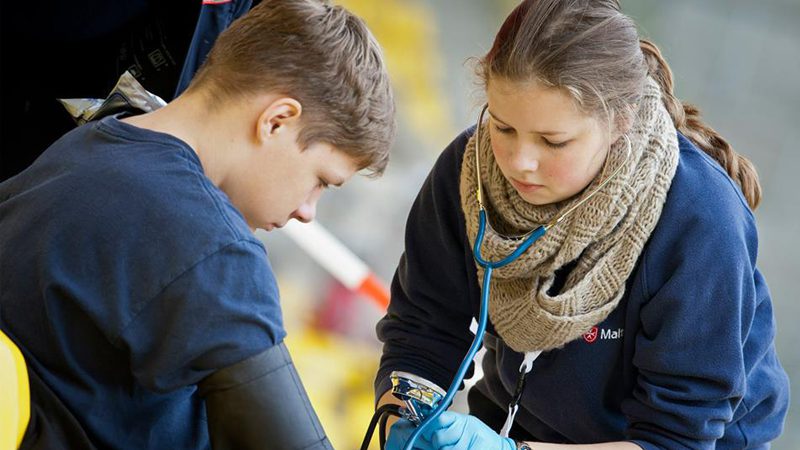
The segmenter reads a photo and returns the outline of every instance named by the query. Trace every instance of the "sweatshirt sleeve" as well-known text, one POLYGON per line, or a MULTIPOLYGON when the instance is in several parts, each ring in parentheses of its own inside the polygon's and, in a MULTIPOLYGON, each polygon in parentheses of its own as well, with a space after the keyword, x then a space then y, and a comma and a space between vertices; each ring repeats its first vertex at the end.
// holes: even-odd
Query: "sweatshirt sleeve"
POLYGON ((754 218, 730 180, 712 170, 711 176, 697 177, 699 183, 685 193, 686 186, 673 186, 671 196, 680 198, 667 201, 662 217, 674 218, 674 223, 659 226, 662 230, 654 234, 642 261, 644 290, 648 299, 640 311, 641 331, 636 335, 633 362, 639 373, 631 399, 622 402, 622 410, 629 420, 628 438, 645 449, 713 449, 731 423, 736 421, 743 443, 774 440, 781 427, 778 411, 788 395, 782 369, 773 357, 775 328, 768 290, 756 268, 757 239, 754 218), (743 415, 754 416, 763 412, 765 416, 755 428, 747 429, 743 415))
MULTIPOLYGON (((473 317, 472 308, 477 301, 477 275, 466 238, 464 221, 459 198, 459 175, 464 148, 469 137, 466 132, 454 140, 440 156, 423 185, 412 207, 407 221, 405 235, 405 248, 391 285, 391 300, 386 316, 377 324, 377 336, 383 343, 383 352, 375 383, 376 400, 391 387, 389 376, 393 370, 406 371, 427 379, 446 389, 469 347, 474 336, 469 329, 473 317)), ((471 376, 471 366, 467 376, 471 376)))

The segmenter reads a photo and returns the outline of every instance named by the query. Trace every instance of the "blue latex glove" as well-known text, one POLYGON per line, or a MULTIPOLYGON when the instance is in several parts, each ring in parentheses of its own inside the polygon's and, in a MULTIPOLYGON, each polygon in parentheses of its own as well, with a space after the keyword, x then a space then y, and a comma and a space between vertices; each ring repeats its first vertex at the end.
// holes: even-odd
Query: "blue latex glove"
MULTIPOLYGON (((385 446, 385 450, 403 450, 404 447, 409 438, 416 428, 411 422, 405 419, 400 419, 390 427, 390 429, 385 446)), ((424 436, 420 434, 414 445, 413 450, 425 450, 430 449, 430 442, 426 440, 424 436)))
MULTIPOLYGON (((450 450, 516 450, 516 444, 512 439, 502 437, 474 416, 467 415, 446 411, 428 425, 415 443, 414 450, 439 450, 443 448, 450 450)), ((386 450, 402 450, 405 443, 413 431, 413 424, 407 421, 403 424, 399 420, 391 429, 390 434, 387 440, 386 450)))

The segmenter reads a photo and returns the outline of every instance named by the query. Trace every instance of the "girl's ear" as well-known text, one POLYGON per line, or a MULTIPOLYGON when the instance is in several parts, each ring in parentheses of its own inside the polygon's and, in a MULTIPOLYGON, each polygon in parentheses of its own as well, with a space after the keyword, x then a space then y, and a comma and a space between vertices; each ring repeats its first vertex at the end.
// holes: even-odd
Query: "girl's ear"
POLYGON ((638 105, 636 104, 632 104, 622 112, 616 115, 614 119, 614 134, 616 138, 628 132, 633 126, 637 117, 638 105))

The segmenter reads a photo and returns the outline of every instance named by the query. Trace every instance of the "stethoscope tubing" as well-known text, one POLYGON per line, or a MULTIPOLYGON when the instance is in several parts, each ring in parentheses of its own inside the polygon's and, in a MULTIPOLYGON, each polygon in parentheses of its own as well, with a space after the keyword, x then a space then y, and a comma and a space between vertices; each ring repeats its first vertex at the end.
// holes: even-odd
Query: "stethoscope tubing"
POLYGON ((440 402, 435 410, 423 420, 410 436, 403 450, 413 450, 413 445, 426 427, 443 413, 450 405, 464 378, 467 371, 475 356, 481 347, 483 338, 488 320, 488 302, 490 290, 490 285, 493 268, 491 265, 487 265, 484 272, 481 304, 479 314, 478 326, 475 333, 475 337, 469 349, 457 371, 455 376, 445 396, 440 402))
POLYGON ((499 261, 491 261, 485 260, 482 256, 481 249, 484 237, 487 220, 485 210, 481 209, 479 212, 479 227, 473 251, 474 258, 479 265, 485 269, 489 268, 494 269, 502 267, 514 261, 526 251, 532 244, 546 233, 547 227, 543 225, 538 227, 529 234, 511 254, 499 261))

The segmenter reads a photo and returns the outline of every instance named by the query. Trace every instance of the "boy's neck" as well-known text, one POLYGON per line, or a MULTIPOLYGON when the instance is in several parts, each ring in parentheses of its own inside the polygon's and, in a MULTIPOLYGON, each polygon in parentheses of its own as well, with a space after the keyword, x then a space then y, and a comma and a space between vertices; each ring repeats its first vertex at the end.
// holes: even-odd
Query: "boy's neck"
POLYGON ((231 164, 237 156, 234 151, 242 145, 229 145, 245 136, 242 122, 237 123, 236 112, 227 107, 211 112, 201 96, 184 94, 158 110, 148 113, 121 119, 126 123, 142 128, 171 135, 185 142, 197 154, 206 175, 216 186, 221 186, 231 164))

